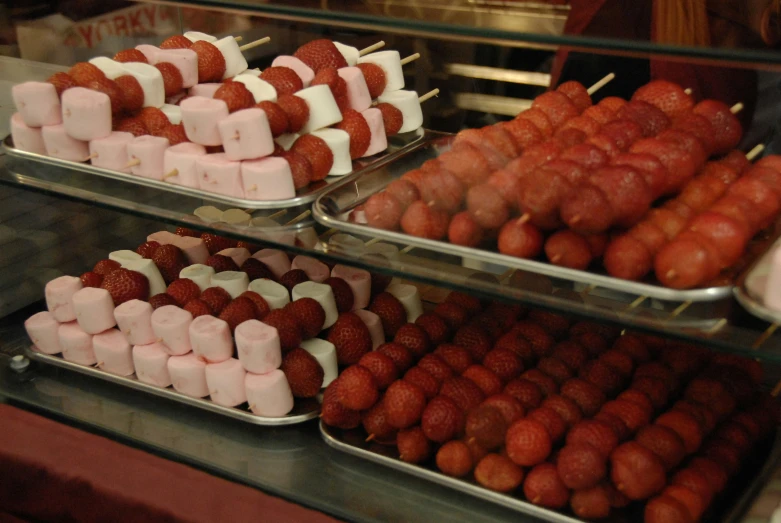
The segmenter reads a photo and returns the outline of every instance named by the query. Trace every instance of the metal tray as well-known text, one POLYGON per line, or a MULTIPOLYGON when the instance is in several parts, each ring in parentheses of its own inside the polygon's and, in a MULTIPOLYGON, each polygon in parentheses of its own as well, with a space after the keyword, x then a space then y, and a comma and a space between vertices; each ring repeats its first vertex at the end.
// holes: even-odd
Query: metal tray
MULTIPOLYGON (((193 188, 173 184, 98 167, 85 163, 63 160, 21 150, 14 148, 12 137, 9 135, 3 142, 3 149, 8 156, 24 161, 64 168, 72 172, 78 172, 124 182, 134 185, 186 196, 253 210, 290 208, 309 204, 331 185, 340 180, 344 176, 330 176, 319 183, 311 184, 298 192, 295 198, 283 200, 263 201, 230 197, 193 188)), ((388 141, 388 150, 384 153, 353 162, 354 170, 352 174, 356 174, 366 168, 385 163, 404 151, 408 147, 420 141, 424 135, 424 130, 418 130, 390 137, 388 141)))
POLYGON ((773 253, 776 248, 781 248, 781 240, 771 244, 767 250, 761 255, 756 260, 739 278, 733 291, 736 300, 751 314, 773 324, 781 324, 781 311, 776 311, 765 306, 763 299, 763 291, 766 286, 766 282, 773 253))
POLYGON ((425 139, 411 146, 388 162, 361 170, 360 177, 352 175, 331 185, 317 198, 312 209, 315 219, 328 227, 397 243, 526 271, 589 286, 610 289, 637 297, 653 298, 664 301, 683 302, 711 302, 730 298, 734 284, 720 284, 705 288, 686 290, 671 289, 652 282, 637 282, 619 279, 608 275, 556 266, 543 261, 519 258, 491 251, 455 245, 445 241, 431 240, 412 236, 401 232, 387 231, 348 221, 349 212, 363 203, 372 195, 378 192, 410 170, 420 167, 425 161, 435 158, 449 149, 453 135, 426 131, 425 139))
POLYGON ((85 366, 66 361, 60 356, 43 354, 28 347, 25 354, 32 360, 90 376, 126 387, 144 392, 206 411, 221 415, 251 424, 265 426, 278 426, 298 424, 318 417, 320 412, 320 403, 315 399, 302 400, 296 399, 293 411, 289 414, 280 418, 258 416, 247 410, 247 406, 231 407, 220 406, 207 399, 193 398, 182 394, 169 387, 164 389, 143 383, 137 380, 134 375, 124 377, 108 373, 94 367, 85 366))

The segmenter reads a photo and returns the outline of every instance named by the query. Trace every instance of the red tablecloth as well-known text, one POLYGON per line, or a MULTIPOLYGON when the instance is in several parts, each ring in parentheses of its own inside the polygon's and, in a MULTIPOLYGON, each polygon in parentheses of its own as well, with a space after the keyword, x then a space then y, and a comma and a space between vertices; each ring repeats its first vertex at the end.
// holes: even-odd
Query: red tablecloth
POLYGON ((211 523, 222 521, 236 523, 246 521, 332 523, 337 521, 325 515, 249 488, 76 429, 7 405, 0 405, 0 522, 26 520, 66 522, 164 522, 186 521, 211 523))

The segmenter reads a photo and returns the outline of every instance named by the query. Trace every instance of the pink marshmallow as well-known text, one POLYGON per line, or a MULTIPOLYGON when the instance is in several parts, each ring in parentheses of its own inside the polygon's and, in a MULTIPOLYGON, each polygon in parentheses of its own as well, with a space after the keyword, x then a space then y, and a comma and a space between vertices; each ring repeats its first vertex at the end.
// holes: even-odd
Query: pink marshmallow
POLYGON ((218 126, 226 156, 231 160, 237 161, 255 159, 270 155, 274 150, 274 143, 265 111, 258 108, 250 108, 235 112, 220 121, 218 126))
POLYGON ((204 264, 209 256, 208 250, 203 239, 194 237, 184 237, 175 235, 176 239, 171 242, 182 251, 190 264, 204 264))
POLYGON ((206 154, 205 146, 189 142, 184 142, 167 148, 164 153, 163 164, 164 180, 167 182, 188 187, 199 188, 199 183, 196 168, 196 162, 199 157, 206 154))
POLYGON ((294 198, 296 194, 290 167, 285 159, 277 157, 271 157, 258 160, 242 162, 241 172, 246 198, 254 200, 281 200, 294 198))
POLYGON ((28 335, 38 351, 45 354, 57 354, 63 351, 59 342, 58 332, 59 323, 49 311, 42 311, 28 318, 24 323, 25 328, 28 335))
POLYGON ((114 316, 114 304, 110 293, 106 290, 101 288, 85 287, 74 294, 72 300, 77 322, 84 331, 90 334, 98 334, 117 325, 114 316))
POLYGON ((28 126, 24 121, 21 113, 16 112, 12 115, 10 123, 12 139, 16 149, 33 153, 45 155, 46 150, 41 129, 28 126))
POLYGON ((318 283, 322 283, 331 275, 327 265, 313 258, 300 255, 294 258, 291 264, 291 269, 301 269, 306 273, 310 280, 318 283))
POLYGON ((158 47, 152 45, 146 44, 136 45, 135 49, 141 52, 146 58, 149 64, 153 65, 157 63, 157 58, 160 52, 164 51, 158 47))
POLYGON ((247 398, 250 408, 254 414, 266 417, 281 417, 287 414, 293 409, 294 401, 286 376, 281 370, 277 369, 265 374, 257 374, 247 373, 245 380, 245 385, 247 398))
POLYGON ((126 337, 118 329, 111 329, 93 337, 93 349, 100 369, 110 373, 122 376, 129 376, 135 372, 132 356, 132 348, 126 337))
POLYGON ((282 363, 280 340, 276 328, 272 327, 257 320, 248 320, 237 326, 235 330, 235 339, 239 359, 246 370, 259 374, 266 373, 278 368, 282 363))
POLYGON ((88 142, 75 139, 66 132, 64 125, 60 124, 59 125, 45 126, 41 129, 45 148, 47 155, 59 159, 78 162, 83 162, 89 154, 88 142))
POLYGON ((141 382, 164 388, 171 385, 171 380, 167 364, 170 357, 164 350, 164 345, 159 342, 149 344, 133 346, 132 355, 136 376, 141 382))
POLYGON ((157 54, 152 64, 163 62, 171 63, 178 69, 182 76, 184 88, 190 88, 195 86, 198 82, 198 58, 196 52, 189 49, 161 49, 157 54))
POLYGON ((246 402, 245 378, 247 374, 238 359, 231 358, 223 362, 207 364, 205 372, 207 384, 211 400, 216 404, 229 407, 234 407, 242 404, 246 402))
POLYGON ((370 333, 372 341, 372 350, 376 350, 381 345, 385 343, 385 336, 381 321, 378 315, 370 311, 363 309, 354 311, 356 315, 358 315, 367 327, 370 333))
POLYGON ((191 87, 188 91, 189 96, 196 97, 212 98, 216 92, 222 85, 222 83, 203 83, 201 84, 197 84, 191 87))
POLYGON ((152 306, 147 302, 139 300, 131 300, 121 304, 114 309, 114 316, 118 327, 123 334, 127 337, 128 341, 131 345, 146 345, 154 342, 157 338, 152 328, 151 321, 153 310, 152 306))
POLYGON ((344 279, 348 284, 353 292, 354 298, 353 310, 366 308, 369 304, 371 293, 371 278, 370 273, 362 269, 336 264, 331 272, 331 276, 344 279))
POLYGON ((216 154, 208 154, 199 158, 196 162, 196 169, 199 179, 199 186, 202 190, 239 198, 244 198, 244 191, 241 178, 241 163, 229 160, 224 153, 218 153, 216 154))
POLYGON ((357 67, 345 67, 338 70, 338 75, 345 81, 347 89, 347 100, 350 108, 360 112, 371 107, 372 100, 362 71, 357 67))
POLYGON ((48 310, 58 322, 62 323, 72 321, 76 319, 76 313, 72 303, 72 299, 74 294, 83 288, 80 278, 69 276, 61 276, 48 282, 45 287, 45 297, 48 310))
POLYGON ((209 315, 205 315, 197 317, 193 320, 189 327, 189 335, 192 349, 196 356, 207 363, 217 363, 230 359, 233 353, 233 345, 230 328, 227 322, 209 315))
POLYGON ((218 126, 219 122, 229 116, 228 107, 224 101, 200 96, 194 96, 182 101, 180 105, 182 112, 182 122, 188 139, 195 143, 207 146, 213 146, 222 145, 222 140, 218 126))
POLYGON ((169 145, 168 139, 149 135, 145 135, 134 138, 127 146, 127 152, 129 159, 129 163, 138 162, 137 164, 130 167, 132 174, 143 177, 159 180, 163 180, 164 170, 164 154, 169 145))
POLYGON ((25 124, 31 127, 40 127, 48 125, 56 125, 62 123, 62 114, 61 105, 54 85, 47 82, 34 82, 30 81, 17 84, 12 87, 12 95, 15 105, 25 124))
POLYGON ((166 351, 169 355, 178 356, 186 354, 192 350, 189 335, 189 327, 193 319, 191 313, 173 305, 166 305, 155 310, 152 315, 151 320, 153 330, 156 336, 163 341, 166 347, 166 351))
POLYGON ((250 253, 248 249, 244 248, 229 248, 218 252, 217 254, 229 257, 235 262, 237 266, 241 267, 246 260, 250 257, 250 253))
POLYGON ((280 278, 291 269, 291 261, 285 252, 277 249, 263 249, 256 252, 252 257, 259 260, 267 266, 274 276, 278 279, 280 278))
POLYGON ((169 373, 173 386, 176 391, 191 397, 202 398, 209 395, 205 372, 206 364, 202 361, 194 354, 190 353, 185 355, 170 357, 167 364, 169 373))
POLYGON ((302 81, 304 88, 308 87, 314 78, 315 74, 312 69, 299 59, 293 56, 281 55, 274 59, 272 66, 288 67, 296 73, 302 81))
POLYGON ((112 131, 112 122, 111 103, 109 97, 104 93, 80 87, 76 87, 65 90, 62 95, 62 114, 63 124, 67 133, 75 139, 87 141, 108 136, 112 131))
POLYGON ((155 241, 162 245, 173 244, 181 237, 169 231, 158 231, 147 236, 146 241, 155 241))
POLYGON ((371 133, 371 137, 369 147, 362 157, 368 157, 385 151, 388 147, 388 145, 382 113, 378 108, 370 108, 365 110, 361 113, 367 122, 371 133))
POLYGON ((97 361, 94 353, 92 341, 93 336, 87 333, 79 326, 77 322, 62 323, 58 328, 58 337, 64 360, 87 366, 94 365, 97 361))
POLYGON ((126 132, 113 132, 106 137, 89 141, 89 153, 91 157, 91 164, 94 166, 119 171, 128 172, 132 171, 127 166, 129 162, 128 149, 128 144, 134 140, 134 135, 126 132))

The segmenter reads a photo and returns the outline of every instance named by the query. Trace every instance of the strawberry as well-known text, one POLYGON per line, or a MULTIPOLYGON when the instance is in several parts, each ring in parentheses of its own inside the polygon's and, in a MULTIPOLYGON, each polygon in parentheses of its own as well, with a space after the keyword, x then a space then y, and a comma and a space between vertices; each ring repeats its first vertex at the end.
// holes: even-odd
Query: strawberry
POLYGON ((291 151, 286 151, 279 155, 287 161, 290 167, 293 180, 294 188, 297 190, 305 188, 311 183, 313 171, 311 163, 301 154, 291 151))
POLYGON ((298 132, 305 125, 309 118, 310 109, 305 100, 292 94, 286 94, 279 97, 277 102, 279 106, 285 113, 288 121, 288 130, 292 133, 298 132))
POLYGON ((257 279, 269 279, 274 280, 275 278, 269 268, 261 261, 255 258, 249 258, 244 262, 240 268, 241 271, 246 273, 250 281, 253 281, 257 279))
POLYGON ((269 313, 271 309, 266 301, 262 296, 255 292, 251 291, 246 291, 239 295, 239 297, 243 297, 249 299, 255 305, 257 317, 259 320, 263 320, 269 313))
POLYGON ((606 456, 595 447, 587 442, 568 444, 559 452, 557 459, 557 469, 564 485, 572 489, 582 489, 594 487, 606 476, 607 472, 606 456))
POLYGON ((728 421, 721 425, 713 437, 718 440, 719 439, 729 442, 739 449, 741 453, 745 453, 749 451, 753 440, 754 439, 746 428, 738 422, 732 421, 728 421))
POLYGON ((231 297, 229 293, 220 287, 209 287, 201 293, 200 300, 206 303, 211 311, 213 315, 219 315, 231 301, 231 297))
POLYGON ((528 340, 520 334, 512 331, 499 338, 494 345, 494 349, 501 349, 510 351, 519 358, 526 364, 532 363, 536 358, 532 346, 528 340))
POLYGON ((160 62, 154 66, 160 71, 163 79, 164 89, 166 97, 171 97, 181 92, 183 88, 183 80, 182 75, 178 68, 172 64, 167 62, 160 62))
POLYGON ((602 389, 607 395, 614 395, 623 386, 624 380, 620 374, 612 367, 603 362, 593 360, 586 363, 579 371, 579 377, 580 377, 592 383, 602 389))
POLYGON ((324 393, 321 412, 321 418, 324 424, 347 430, 358 427, 361 422, 361 417, 359 412, 347 409, 341 404, 341 394, 339 384, 339 377, 326 388, 324 393))
POLYGON ((198 59, 198 83, 219 82, 222 78, 225 72, 225 60, 221 52, 211 43, 204 41, 196 41, 189 48, 196 52, 198 59))
POLYGON ((187 38, 182 35, 175 35, 166 39, 158 46, 162 49, 188 49, 192 46, 193 42, 187 38))
POLYGON ((503 392, 517 399, 522 404, 524 408, 529 409, 537 408, 542 403, 543 397, 541 389, 534 382, 520 378, 511 381, 504 387, 503 392))
POLYGON ((465 377, 455 376, 444 381, 440 389, 440 394, 448 397, 454 401, 465 413, 476 407, 486 398, 481 389, 471 380, 465 377))
POLYGON ((484 487, 497 492, 511 492, 518 488, 523 480, 524 474, 523 470, 509 459, 503 455, 491 453, 485 456, 477 465, 474 471, 475 480, 484 487))
POLYGON ((431 374, 436 379, 441 383, 444 380, 453 376, 453 372, 446 362, 438 356, 433 354, 427 354, 419 361, 417 366, 431 374))
POLYGON ((336 68, 331 67, 327 67, 319 70, 310 84, 311 86, 322 85, 327 85, 331 91, 332 94, 337 101, 341 99, 346 99, 347 93, 347 88, 345 80, 339 76, 336 68))
MULTIPOLYGON (((678 380, 670 368, 661 363, 657 362, 651 362, 638 366, 633 376, 634 380, 644 377, 649 377, 658 379, 665 383, 669 392, 673 392, 677 390, 678 386, 678 380)), ((717 391, 720 385, 717 381, 707 381, 706 386, 701 388, 704 390, 717 391)), ((687 398, 696 401, 707 404, 703 397, 698 398, 687 398)), ((690 384, 687 390, 692 388, 700 380, 693 380, 690 384)), ((720 390, 724 391, 723 385, 720 390)))
POLYGON ((555 340, 544 328, 537 324, 529 321, 520 321, 514 325, 511 332, 519 334, 528 340, 531 345, 534 352, 538 357, 543 357, 548 355, 552 350, 555 340))
POLYGON ((334 344, 336 348, 338 362, 342 365, 350 365, 358 362, 363 355, 370 351, 372 346, 370 334, 367 327, 357 315, 350 312, 340 314, 336 322, 329 331, 327 340, 334 344))
POLYGON ((307 43, 298 48, 294 54, 294 56, 302 61, 317 73, 323 68, 328 67, 332 67, 337 69, 348 66, 347 62, 331 40, 324 39, 318 39, 307 43))
POLYGON ((309 281, 309 278, 305 272, 301 269, 292 269, 286 273, 279 279, 279 283, 286 287, 290 292, 297 285, 304 282, 309 281))
POLYGON ((573 492, 570 501, 570 506, 572 510, 579 518, 589 520, 603 519, 609 516, 611 511, 611 492, 607 484, 602 483, 593 487, 579 490, 573 492))
POLYGON ((673 405, 670 410, 679 410, 687 413, 693 416, 698 422, 704 433, 709 433, 714 429, 717 423, 715 415, 711 409, 704 405, 687 400, 680 400, 673 405))
POLYGON ((643 515, 643 520, 648 523, 682 523, 695 521, 692 517, 689 509, 679 500, 667 495, 662 495, 652 499, 646 504, 643 515))
POLYGON ((98 288, 101 286, 103 279, 103 275, 98 274, 92 271, 84 272, 80 277, 81 282, 83 287, 93 287, 98 288))
POLYGON ((599 412, 612 414, 620 418, 627 426, 631 433, 635 433, 641 428, 645 426, 650 422, 651 412, 646 410, 638 404, 623 400, 614 400, 606 403, 599 412))
POLYGON ((555 381, 557 385, 560 385, 572 377, 572 372, 567 365, 556 358, 550 357, 540 359, 536 368, 549 376, 555 381))
POLYGON ((291 350, 300 346, 302 339, 302 328, 296 317, 289 310, 281 309, 273 309, 262 319, 264 323, 277 329, 280 340, 281 347, 283 351, 291 350))
POLYGON ((367 63, 357 64, 357 66, 362 72, 370 93, 371 98, 374 99, 378 98, 384 91, 387 84, 387 80, 385 72, 381 67, 373 63, 367 63))
POLYGON ((236 264, 233 259, 227 256, 223 255, 216 254, 208 257, 206 261, 205 260, 205 265, 212 267, 216 273, 227 271, 239 271, 239 267, 236 264))
POLYGON ((694 453, 701 445, 703 436, 701 427, 692 415, 682 411, 671 411, 663 414, 655 420, 655 424, 667 427, 671 429, 680 436, 683 441, 688 454, 694 453))
POLYGON ((119 268, 105 275, 101 287, 109 292, 111 296, 115 306, 134 299, 145 301, 149 298, 149 282, 145 275, 138 272, 122 268, 119 268))
POLYGON ((475 221, 472 216, 468 211, 463 211, 453 216, 448 227, 447 236, 449 243, 471 247, 476 247, 481 244, 484 238, 485 232, 475 221))
POLYGON ((515 463, 522 466, 533 466, 543 462, 548 456, 553 448, 551 438, 545 426, 537 421, 526 419, 522 419, 515 422, 508 428, 506 436, 506 451, 509 458, 515 463))
POLYGON ((166 293, 160 293, 150 297, 149 300, 150 305, 155 309, 168 305, 179 306, 176 300, 171 296, 166 293))
POLYGON ((492 343, 505 333, 505 329, 503 329, 499 319, 486 313, 481 313, 473 318, 468 324, 476 326, 483 330, 491 339, 492 343))
POLYGON ((55 86, 58 97, 61 97, 63 92, 68 89, 74 87, 79 86, 75 79, 68 74, 64 72, 57 72, 48 78, 47 82, 55 86))
POLYGON ((640 377, 634 380, 629 391, 625 391, 622 395, 629 395, 631 392, 631 397, 637 400, 639 393, 645 396, 651 404, 651 408, 658 410, 662 408, 668 402, 669 396, 668 390, 662 380, 650 377, 640 377))
POLYGON ((403 125, 403 115, 399 109, 388 103, 378 103, 375 107, 381 111, 383 118, 383 122, 386 136, 393 136, 397 134, 403 125))
POLYGON ((369 310, 379 316, 386 336, 394 336, 400 327, 404 325, 407 321, 407 314, 405 308, 397 298, 391 294, 386 292, 382 292, 375 297, 370 305, 369 310))
POLYGON ((696 105, 693 110, 693 113, 705 117, 711 124, 712 132, 710 137, 713 149, 712 154, 720 155, 725 154, 736 147, 742 137, 742 127, 739 120, 732 113, 727 105, 722 102, 714 100, 704 100, 696 105))
POLYGON ((225 102, 230 113, 243 109, 249 108, 255 105, 255 101, 253 96, 243 83, 239 82, 223 83, 221 87, 217 89, 213 96, 214 99, 221 100, 225 102))
POLYGON ((199 286, 191 280, 186 278, 181 278, 168 285, 166 293, 173 297, 177 304, 181 307, 183 306, 192 300, 199 298, 201 292, 199 286))
POLYGON ((399 201, 393 196, 386 192, 381 192, 371 196, 365 203, 365 210, 366 222, 368 226, 386 230, 398 230, 401 218, 404 211, 399 201))
POLYGON ((404 213, 400 222, 402 230, 409 235, 436 240, 442 239, 447 233, 449 224, 450 217, 445 211, 434 209, 422 201, 416 201, 411 204, 404 213))
POLYGON ((551 395, 542 402, 542 407, 549 407, 558 413, 566 423, 569 429, 581 420, 583 415, 582 412, 575 402, 568 398, 560 395, 551 395))
POLYGON ((365 431, 375 441, 382 443, 387 442, 395 445, 396 429, 388 424, 384 403, 380 400, 372 407, 362 415, 362 424, 365 431))
POLYGON ((376 352, 384 354, 392 359, 399 373, 407 371, 414 363, 414 357, 411 351, 401 344, 390 342, 392 343, 386 343, 377 348, 376 352))
POLYGON ((260 78, 269 83, 276 89, 278 96, 282 96, 295 93, 304 87, 301 79, 295 71, 287 67, 274 66, 266 69, 261 73, 260 78))
POLYGON ((444 443, 456 438, 464 430, 465 422, 464 412, 450 399, 444 396, 437 396, 430 401, 423 411, 421 421, 421 427, 426 437, 432 441, 440 443, 444 443))
POLYGON ((489 335, 479 327, 472 325, 469 325, 459 328, 453 339, 453 343, 467 349, 475 362, 480 362, 491 349, 492 341, 489 335))
MULTIPOLYGON (((237 241, 236 246, 238 248, 246 248, 250 253, 254 255, 258 251, 262 249, 262 246, 258 244, 240 240, 241 241, 237 241)), ((242 269, 243 271, 243 264, 242 269)))
POLYGON ((574 425, 567 434, 566 439, 567 445, 577 445, 585 443, 591 445, 599 451, 604 458, 608 458, 612 451, 619 443, 618 437, 610 426, 601 421, 595 420, 582 420, 574 425))
POLYGON ((455 303, 444 302, 439 304, 433 309, 433 313, 443 318, 448 325, 452 330, 456 330, 465 324, 469 313, 461 306, 455 303))
POLYGON ((178 248, 173 245, 168 244, 161 246, 156 250, 152 260, 158 268, 166 283, 170 285, 173 282, 179 279, 179 274, 187 265, 183 252, 178 248))
POLYGON ((550 463, 544 463, 536 466, 528 473, 523 484, 523 491, 526 498, 532 503, 536 505, 555 509, 564 507, 570 499, 570 492, 562 481, 558 473, 556 466, 550 463))
POLYGON ((446 341, 449 336, 450 330, 446 322, 438 315, 431 313, 424 313, 415 320, 415 324, 420 327, 425 331, 433 345, 438 346, 446 341))
POLYGON ((333 153, 327 145, 322 139, 312 135, 303 135, 296 140, 292 146, 291 150, 300 154, 306 158, 312 166, 312 181, 318 181, 324 179, 330 171, 333 164, 333 153))
POLYGON ((617 447, 610 456, 611 466, 611 481, 622 494, 633 500, 641 500, 650 497, 664 488, 666 481, 664 467, 661 462, 652 452, 636 442, 626 442, 617 447))
MULTIPOLYGON (((237 297, 229 303, 219 314, 219 318, 229 324, 231 332, 234 332, 237 326, 248 320, 257 319, 257 314, 255 306, 252 301, 247 298, 237 297)), ((280 334, 280 340, 283 338, 280 334)))
POLYGON ((285 112, 277 103, 269 101, 262 101, 256 105, 256 107, 262 109, 266 114, 273 137, 277 137, 288 132, 289 126, 288 118, 285 112))
POLYGON ((501 393, 503 385, 501 379, 493 372, 481 365, 477 365, 475 364, 466 369, 462 375, 462 376, 471 380, 479 387, 486 397, 501 393))
POLYGON ((341 313, 348 312, 353 309, 354 297, 351 288, 347 282, 341 278, 337 277, 331 277, 326 279, 323 283, 329 285, 333 291, 338 311, 341 313))
POLYGON ((560 390, 561 395, 575 402, 586 417, 591 417, 595 415, 606 401, 606 396, 600 389, 591 383, 579 378, 573 378, 563 383, 560 390))
POLYGON ((117 62, 125 63, 134 62, 139 62, 147 64, 149 63, 145 55, 137 49, 131 48, 117 52, 112 59, 117 62))
POLYGON ((642 364, 648 362, 650 359, 650 354, 645 344, 640 337, 632 334, 625 334, 617 339, 611 348, 627 354, 631 357, 636 364, 642 364))
POLYGON ((410 429, 401 431, 397 435, 397 445, 399 452, 399 459, 409 463, 419 463, 424 461, 429 458, 432 449, 429 441, 423 433, 420 427, 415 427, 410 429))
POLYGON ((441 387, 441 382, 430 373, 420 367, 416 366, 408 370, 403 376, 403 380, 418 386, 424 393, 427 400, 431 400, 438 395, 441 387))
POLYGON ((393 359, 388 355, 378 351, 372 351, 362 356, 358 364, 369 370, 372 374, 377 385, 380 390, 384 390, 392 383, 398 379, 399 371, 393 359))
POLYGON ((398 179, 393 181, 386 187, 385 191, 396 199, 401 204, 403 209, 405 209, 412 203, 420 198, 419 192, 416 186, 407 180, 402 179, 398 179))
POLYGON ((415 385, 402 380, 398 380, 389 386, 383 399, 388 422, 392 427, 400 429, 411 427, 420 420, 426 405, 426 399, 422 390, 415 385))
POLYGON ((93 267, 92 272, 100 275, 105 276, 118 269, 122 266, 119 263, 113 260, 108 259, 104 259, 97 262, 93 267))
POLYGON ((127 132, 132 134, 136 137, 149 134, 149 131, 140 119, 141 118, 132 117, 134 118, 126 118, 118 121, 114 129, 115 131, 122 132, 127 132))
POLYGON ((106 78, 104 73, 96 66, 87 62, 79 62, 70 68, 67 74, 75 81, 77 85, 84 87, 90 82, 94 80, 100 80, 106 78))
POLYGON ((414 324, 407 323, 397 330, 393 341, 407 347, 418 360, 429 352, 430 348, 430 343, 426 332, 420 327, 414 324))
POLYGON ((303 297, 289 303, 283 308, 296 317, 301 328, 304 339, 309 339, 314 337, 322 330, 325 319, 325 312, 322 306, 315 300, 311 298, 303 297))
POLYGON ((587 90, 580 82, 574 81, 570 81, 560 84, 555 90, 566 95, 579 111, 582 112, 593 105, 589 94, 587 90))
POLYGON ((375 404, 379 397, 378 389, 371 372, 367 369, 359 365, 354 365, 344 370, 340 375, 339 382, 341 401, 346 408, 356 410, 366 410, 375 404))
POLYGON ((89 81, 84 87, 99 92, 106 94, 109 98, 111 103, 111 110, 113 115, 117 115, 123 111, 123 95, 120 89, 116 83, 106 78, 89 81))
POLYGON ((683 441, 676 432, 669 428, 658 424, 642 427, 635 437, 635 441, 654 453, 661 461, 667 470, 671 470, 677 466, 685 457, 687 453, 683 441))
POLYGON ((709 482, 714 493, 720 493, 725 487, 728 480, 728 475, 723 466, 712 459, 701 457, 695 457, 689 462, 688 467, 702 474, 709 482))
POLYGON ((452 477, 464 477, 471 471, 474 464, 471 453, 468 446, 463 441, 448 441, 438 451, 436 457, 436 464, 438 469, 443 473, 452 477))
POLYGON ((489 405, 482 405, 468 412, 466 419, 465 430, 467 438, 474 438, 479 445, 487 450, 491 450, 501 446, 504 442, 508 425, 503 415, 499 409, 489 405))
POLYGON ((551 356, 558 359, 570 368, 573 372, 579 370, 589 358, 588 351, 581 345, 576 342, 570 340, 566 340, 557 344, 553 349, 551 356))
POLYGON ((525 415, 525 409, 519 400, 508 394, 500 393, 489 397, 481 403, 481 406, 489 406, 498 410, 502 415, 506 424, 508 426, 525 415))
POLYGON ((371 131, 365 118, 359 112, 352 109, 346 109, 342 115, 344 119, 333 127, 347 132, 350 137, 350 154, 352 159, 357 159, 362 157, 366 152, 370 144, 371 138, 371 131))
POLYGON ((160 136, 168 140, 170 147, 182 143, 189 142, 182 123, 174 125, 173 124, 165 126, 159 133, 160 136))
POLYGON ((158 136, 164 128, 171 124, 170 122, 164 113, 160 109, 152 107, 145 107, 139 112, 138 116, 140 120, 151 134, 158 136))
POLYGON ((560 415, 556 411, 549 407, 540 407, 530 411, 525 419, 537 421, 545 427, 550 437, 552 442, 557 443, 562 439, 567 432, 567 425, 560 415))
POLYGON ((555 381, 549 376, 538 369, 529 369, 521 374, 520 378, 530 381, 537 385, 545 398, 554 395, 558 392, 558 387, 555 381))
POLYGON ((191 313, 194 318, 204 315, 212 315, 212 310, 206 302, 199 298, 200 299, 195 299, 188 302, 184 305, 183 309, 191 313))
POLYGON ((153 241, 148 241, 138 246, 136 252, 143 257, 147 259, 151 259, 156 251, 160 246, 159 242, 153 241))
POLYGON ((714 494, 710 483, 702 473, 692 468, 684 468, 676 473, 670 481, 670 485, 675 485, 682 486, 693 492, 699 496, 706 506, 710 505, 714 494))
POLYGON ((200 236, 204 242, 211 256, 227 248, 235 247, 235 242, 227 238, 209 233, 202 233, 200 236))

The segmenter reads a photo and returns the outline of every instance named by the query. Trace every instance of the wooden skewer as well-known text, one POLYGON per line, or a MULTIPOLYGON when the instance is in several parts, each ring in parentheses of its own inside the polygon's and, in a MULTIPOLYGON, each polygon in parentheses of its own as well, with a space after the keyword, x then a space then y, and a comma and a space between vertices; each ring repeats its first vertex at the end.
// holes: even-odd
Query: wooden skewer
POLYGON ((776 397, 781 393, 781 379, 772 390, 771 392, 771 396, 775 398, 776 397))
POLYGON ((430 98, 438 96, 438 95, 440 91, 437 87, 431 91, 419 97, 419 102, 422 103, 430 99, 430 98))
POLYGON ((636 308, 645 301, 648 297, 646 296, 640 296, 632 302, 628 307, 628 310, 632 310, 636 308))
POLYGON ((268 43, 271 39, 270 37, 265 37, 258 40, 251 42, 240 47, 239 46, 239 50, 243 52, 250 49, 257 47, 264 44, 268 43))
POLYGON ((234 39, 237 42, 239 42, 243 40, 243 36, 235 36, 234 39))
POLYGON ((97 153, 93 153, 83 159, 82 162, 86 162, 90 160, 98 157, 98 155, 97 153))
POLYGON ((359 51, 359 56, 364 56, 377 50, 382 48, 386 45, 384 41, 380 41, 359 51))
POLYGON ((412 246, 408 246, 401 250, 400 249, 400 254, 404 254, 408 253, 414 249, 416 247, 412 246))
POLYGON ((311 214, 311 210, 306 210, 306 211, 302 213, 290 221, 286 224, 284 225, 292 225, 301 221, 307 217, 311 214))
POLYGON ((603 78, 597 82, 587 89, 588 95, 592 95, 610 82, 616 77, 615 73, 611 72, 603 78))
POLYGON ((747 160, 752 161, 764 151, 765 147, 765 145, 760 143, 750 150, 746 155, 747 160))
POLYGON ((421 57, 420 53, 414 53, 414 54, 407 57, 401 60, 401 65, 403 66, 416 60, 420 58, 421 57))
POLYGON ((164 181, 165 180, 169 178, 177 176, 179 173, 178 169, 174 168, 173 170, 163 176, 164 181))
POLYGON ((370 434, 365 440, 365 442, 370 442, 375 439, 375 434, 370 434))
POLYGON ((676 317, 686 310, 692 303, 691 301, 685 301, 680 305, 673 310, 670 316, 670 318, 674 318, 676 317))
POLYGON ((736 114, 743 110, 744 106, 743 103, 739 102, 730 108, 730 110, 732 114, 736 114))
POLYGON ((252 404, 248 406, 248 410, 251 411, 252 411, 255 405, 253 404, 252 404))
POLYGON ((693 92, 694 91, 690 88, 686 88, 684 91, 685 94, 691 96, 693 92))
POLYGON ((267 217, 267 218, 272 219, 282 216, 287 213, 287 209, 283 209, 281 210, 268 216, 267 217))
POLYGON ((752 345, 752 349, 759 349, 763 343, 772 336, 779 326, 779 323, 772 323, 765 331, 752 345))
POLYGON ((364 246, 367 247, 372 245, 380 241, 380 239, 376 237, 365 242, 364 246))
POLYGON ((125 169, 127 169, 141 164, 141 160, 137 158, 128 163, 124 168, 125 169))

